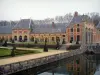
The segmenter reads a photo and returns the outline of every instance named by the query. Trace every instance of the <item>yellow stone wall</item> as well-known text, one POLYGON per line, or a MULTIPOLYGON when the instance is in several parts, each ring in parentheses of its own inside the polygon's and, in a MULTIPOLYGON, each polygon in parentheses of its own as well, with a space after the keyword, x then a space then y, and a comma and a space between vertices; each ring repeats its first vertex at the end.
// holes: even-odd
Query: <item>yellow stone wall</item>
POLYGON ((12 32, 12 37, 14 40, 14 36, 17 36, 17 42, 19 40, 19 36, 22 36, 22 40, 24 40, 24 35, 25 37, 26 35, 29 42, 30 30, 26 29, 14 29, 12 32))
POLYGON ((52 34, 51 32, 51 34, 46 33, 42 34, 30 34, 30 40, 33 36, 35 40, 37 37, 39 40, 43 38, 44 41, 46 37, 50 43, 51 40, 52 42, 52 36, 54 38, 54 42, 56 42, 56 37, 59 37, 60 39, 60 40, 64 38, 66 38, 66 33, 56 33, 52 34), (62 36, 65 35, 65 37, 62 36))
POLYGON ((0 34, 0 39, 4 38, 4 39, 9 41, 12 37, 12 34, 0 34))

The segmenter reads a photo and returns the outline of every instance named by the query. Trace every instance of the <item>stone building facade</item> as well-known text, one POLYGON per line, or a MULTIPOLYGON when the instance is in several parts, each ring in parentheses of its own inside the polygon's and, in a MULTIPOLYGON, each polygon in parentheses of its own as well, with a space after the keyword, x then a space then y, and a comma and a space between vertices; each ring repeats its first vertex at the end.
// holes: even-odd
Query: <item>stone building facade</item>
POLYGON ((89 43, 100 42, 100 22, 97 26, 97 27, 94 25, 90 19, 87 20, 88 17, 85 15, 79 15, 76 11, 70 23, 56 23, 52 22, 51 24, 34 24, 34 21, 31 19, 22 19, 15 24, 15 25, 0 26, 0 39, 5 39, 9 41, 9 40, 14 39, 16 41, 22 42, 22 41, 26 42, 29 41, 33 41, 38 40, 36 41, 44 42, 44 41, 46 38, 48 42, 55 42, 59 39, 60 42, 64 41, 68 43, 82 43, 82 41, 83 35, 84 37, 85 35, 86 40, 85 38, 86 43, 89 43), (84 36, 83 33, 84 31, 85 33, 85 34, 84 36))
POLYGON ((72 20, 69 25, 70 26, 67 26, 66 30, 66 34, 67 38, 66 36, 67 42, 74 43, 79 42, 77 43, 82 43, 83 38, 85 38, 85 43, 88 44, 93 43, 100 42, 100 38, 99 40, 100 36, 99 37, 100 34, 98 28, 100 27, 96 27, 93 23, 92 20, 89 19, 87 20, 88 17, 85 15, 78 15, 78 13, 76 12, 72 20))

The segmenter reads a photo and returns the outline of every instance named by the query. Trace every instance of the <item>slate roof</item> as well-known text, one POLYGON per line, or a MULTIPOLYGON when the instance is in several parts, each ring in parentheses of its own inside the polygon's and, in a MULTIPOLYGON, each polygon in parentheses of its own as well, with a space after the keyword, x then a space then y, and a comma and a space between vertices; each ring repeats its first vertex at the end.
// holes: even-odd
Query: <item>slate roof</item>
POLYGON ((30 33, 65 33, 66 31, 66 26, 69 24, 65 23, 56 23, 54 27, 53 28, 52 24, 39 25, 35 25, 35 27, 34 27, 32 32, 30 33))
POLYGON ((100 28, 100 20, 98 24, 96 27, 96 28, 100 28))
POLYGON ((11 26, 13 26, 13 27, 20 21, 11 21, 11 26))
POLYGON ((78 24, 84 21, 92 22, 92 19, 87 15, 76 15, 78 16, 74 16, 70 23, 71 24, 78 24))
POLYGON ((13 28, 15 24, 12 24, 12 22, 2 21, 0 23, 0 34, 11 34, 12 32, 12 28, 13 28))
POLYGON ((0 34, 11 34, 12 32, 12 27, 10 26, 0 26, 0 34))
POLYGON ((17 29, 15 28, 22 29, 29 29, 32 24, 33 26, 33 23, 31 19, 21 19, 14 27, 13 29, 17 29))
POLYGON ((71 24, 77 24, 82 22, 82 16, 78 15, 79 16, 74 16, 70 23, 71 24))
POLYGON ((0 21, 0 26, 5 26, 9 25, 10 27, 10 22, 4 21, 0 21))
POLYGON ((23 19, 18 22, 17 23, 17 24, 13 22, 8 23, 12 25, 5 25, 7 26, 3 25, 5 26, 0 26, 0 33, 6 34, 11 33, 12 33, 12 29, 17 29, 15 28, 21 29, 19 28, 24 29, 30 29, 28 28, 32 29, 31 33, 65 33, 66 31, 66 27, 70 24, 66 23, 55 23, 54 25, 50 24, 43 24, 35 25, 31 19, 23 19), (16 24, 16 25, 15 26, 15 24, 16 24))

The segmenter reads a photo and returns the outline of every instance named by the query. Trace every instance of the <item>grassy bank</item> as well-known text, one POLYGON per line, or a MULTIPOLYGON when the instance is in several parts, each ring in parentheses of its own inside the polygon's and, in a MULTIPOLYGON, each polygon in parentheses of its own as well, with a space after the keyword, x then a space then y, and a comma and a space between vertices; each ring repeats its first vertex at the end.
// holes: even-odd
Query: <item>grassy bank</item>
POLYGON ((0 57, 3 56, 7 56, 11 54, 11 50, 2 48, 0 48, 0 57))
MULTIPOLYGON (((15 50, 14 53, 15 51, 15 56, 23 55, 28 54, 32 54, 41 53, 43 51, 39 50, 15 50)), ((11 57, 11 50, 10 49, 0 48, 0 58, 5 57, 11 57)))

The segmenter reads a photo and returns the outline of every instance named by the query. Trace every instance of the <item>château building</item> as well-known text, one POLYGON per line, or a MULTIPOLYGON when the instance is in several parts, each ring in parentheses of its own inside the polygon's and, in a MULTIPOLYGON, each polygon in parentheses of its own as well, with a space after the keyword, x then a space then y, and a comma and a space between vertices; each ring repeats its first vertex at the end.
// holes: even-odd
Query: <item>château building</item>
POLYGON ((84 15, 79 15, 78 12, 75 12, 73 17, 71 21, 68 23, 57 23, 53 22, 49 24, 35 24, 33 20, 31 19, 22 19, 14 24, 13 26, 12 23, 6 23, 7 25, 0 26, 0 39, 4 39, 10 41, 11 39, 15 39, 13 40, 21 42, 23 41, 24 42, 30 41, 34 41, 36 40, 41 42, 45 41, 46 38, 48 42, 56 42, 56 40, 59 40, 62 44, 62 41, 64 41, 68 43, 82 43, 82 40, 84 36, 86 39, 86 43, 90 43, 99 42, 100 40, 100 23, 96 26, 94 25, 92 21, 88 16, 84 15), (83 34, 84 33, 86 34, 83 34))

